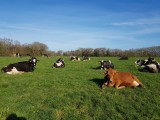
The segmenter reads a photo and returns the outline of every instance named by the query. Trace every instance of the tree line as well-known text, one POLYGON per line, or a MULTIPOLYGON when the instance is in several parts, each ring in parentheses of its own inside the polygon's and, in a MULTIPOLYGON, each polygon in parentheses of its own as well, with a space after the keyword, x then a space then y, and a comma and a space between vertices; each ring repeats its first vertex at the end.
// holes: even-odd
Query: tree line
POLYGON ((107 56, 110 57, 120 57, 124 56, 133 57, 146 57, 150 56, 152 57, 156 57, 160 56, 160 46, 155 46, 144 48, 137 49, 123 50, 119 49, 101 48, 94 48, 96 49, 90 48, 80 48, 76 50, 66 51, 61 50, 57 51, 51 51, 49 50, 47 45, 43 43, 38 42, 34 42, 31 44, 22 44, 18 41, 14 41, 10 39, 4 38, 0 38, 0 56, 12 56, 18 53, 22 56, 26 56, 29 54, 32 56, 43 56, 41 55, 46 54, 49 56, 78 56, 103 57, 107 56))
POLYGON ((53 52, 48 50, 48 46, 42 43, 38 42, 34 42, 31 44, 22 44, 18 41, 14 41, 10 39, 5 38, 1 39, 3 38, 0 38, 0 56, 12 56, 16 54, 17 53, 21 55, 21 56, 25 56, 29 55, 34 56, 40 56, 42 54, 47 54, 45 53, 52 55, 53 55, 53 52))

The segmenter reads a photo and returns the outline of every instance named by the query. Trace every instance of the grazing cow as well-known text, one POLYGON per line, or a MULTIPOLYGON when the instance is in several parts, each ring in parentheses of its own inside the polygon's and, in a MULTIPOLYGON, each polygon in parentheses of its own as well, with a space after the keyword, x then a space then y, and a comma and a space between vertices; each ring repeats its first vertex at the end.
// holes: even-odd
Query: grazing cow
POLYGON ((127 87, 134 87, 132 88, 139 87, 144 87, 142 83, 138 80, 138 78, 130 73, 126 72, 120 72, 116 70, 114 70, 111 68, 109 68, 108 71, 106 71, 105 75, 107 76, 108 80, 106 83, 103 84, 106 86, 115 87, 117 89, 121 89, 127 87))
POLYGON ((27 72, 33 72, 35 68, 37 61, 40 61, 38 60, 34 57, 33 57, 27 61, 24 61, 16 63, 10 64, 7 66, 2 68, 1 71, 6 73, 9 74, 15 74, 27 72))
POLYGON ((120 60, 128 60, 130 59, 126 56, 123 56, 118 59, 120 60))
POLYGON ((80 61, 80 58, 76 56, 70 56, 71 61, 80 61))
POLYGON ((100 61, 99 61, 101 65, 101 67, 100 65, 101 69, 106 70, 109 68, 114 68, 114 65, 113 64, 110 60, 106 61, 102 60, 100 61))
POLYGON ((83 61, 90 60, 90 57, 86 56, 83 56, 82 59, 83 61))
POLYGON ((18 53, 16 53, 16 57, 20 57, 20 54, 18 53))
POLYGON ((12 55, 15 57, 21 57, 23 56, 19 53, 16 53, 12 55))
POLYGON ((145 60, 141 60, 139 59, 135 61, 135 64, 138 66, 142 67, 142 69, 140 69, 140 71, 147 72, 155 73, 160 72, 160 65, 157 61, 156 62, 154 58, 150 57, 149 58, 145 60))
POLYGON ((65 67, 64 59, 60 58, 53 64, 52 68, 61 68, 65 67))

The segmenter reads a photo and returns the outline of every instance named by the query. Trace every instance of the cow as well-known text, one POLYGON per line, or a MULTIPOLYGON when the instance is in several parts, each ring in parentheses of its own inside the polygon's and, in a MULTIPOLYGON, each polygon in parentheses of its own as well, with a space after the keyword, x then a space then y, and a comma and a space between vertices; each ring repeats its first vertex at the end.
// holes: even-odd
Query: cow
POLYGON ((127 87, 133 87, 131 88, 139 87, 143 87, 144 89, 144 86, 136 76, 131 74, 132 73, 126 72, 120 72, 111 68, 109 68, 108 71, 107 70, 104 74, 108 77, 105 78, 108 78, 107 82, 104 83, 105 86, 114 87, 117 89, 121 89, 127 87))
POLYGON ((109 68, 114 68, 114 65, 111 61, 111 60, 106 61, 102 60, 100 61, 98 62, 100 62, 100 66, 101 70, 107 70, 109 68))
POLYGON ((38 61, 40 61, 36 59, 38 58, 33 57, 27 61, 24 61, 16 63, 10 64, 7 66, 2 68, 1 71, 8 74, 17 74, 27 72, 33 72, 36 66, 37 62, 38 61))
POLYGON ((23 56, 19 53, 16 53, 12 55, 15 57, 21 57, 23 56))
POLYGON ((71 61, 80 61, 81 59, 79 57, 75 56, 70 56, 71 61))
POLYGON ((142 69, 139 69, 140 71, 145 72, 157 73, 160 72, 160 65, 156 60, 155 62, 155 58, 151 57, 147 58, 149 59, 141 60, 139 59, 135 61, 135 64, 138 66, 142 67, 142 69))
POLYGON ((137 66, 146 67, 144 66, 154 63, 152 64, 156 63, 155 58, 151 57, 147 58, 149 59, 141 60, 139 59, 135 61, 135 63, 137 66))
POLYGON ((123 56, 118 59, 120 60, 128 60, 130 59, 126 56, 123 56))
POLYGON ((84 61, 90 60, 90 57, 86 56, 83 56, 82 59, 84 61))
POLYGON ((146 62, 145 60, 141 60, 139 59, 135 61, 135 64, 138 66, 144 67, 146 62))
POLYGON ((53 64, 52 68, 64 68, 65 66, 65 64, 64 59, 60 58, 53 64))

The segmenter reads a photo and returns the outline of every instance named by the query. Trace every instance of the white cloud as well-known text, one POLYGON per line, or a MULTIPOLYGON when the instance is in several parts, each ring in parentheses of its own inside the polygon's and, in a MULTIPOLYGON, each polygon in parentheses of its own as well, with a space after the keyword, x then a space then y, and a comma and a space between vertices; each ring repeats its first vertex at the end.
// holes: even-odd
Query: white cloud
POLYGON ((160 17, 153 17, 149 18, 137 19, 136 20, 123 22, 117 22, 111 23, 112 25, 119 26, 131 26, 144 25, 158 25, 156 24, 160 25, 160 17))

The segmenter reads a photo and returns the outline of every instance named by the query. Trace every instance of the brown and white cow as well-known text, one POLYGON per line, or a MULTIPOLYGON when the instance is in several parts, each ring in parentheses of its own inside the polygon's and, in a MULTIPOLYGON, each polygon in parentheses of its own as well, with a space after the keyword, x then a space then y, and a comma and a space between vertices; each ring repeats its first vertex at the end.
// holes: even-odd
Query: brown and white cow
POLYGON ((114 87, 117 89, 121 89, 126 87, 130 87, 134 88, 137 87, 141 86, 139 87, 144 87, 142 83, 138 79, 136 76, 131 74, 132 73, 126 72, 120 72, 111 68, 109 68, 108 71, 105 72, 106 77, 107 76, 106 78, 108 78, 108 81, 105 83, 104 84, 105 86, 109 86, 114 87))

